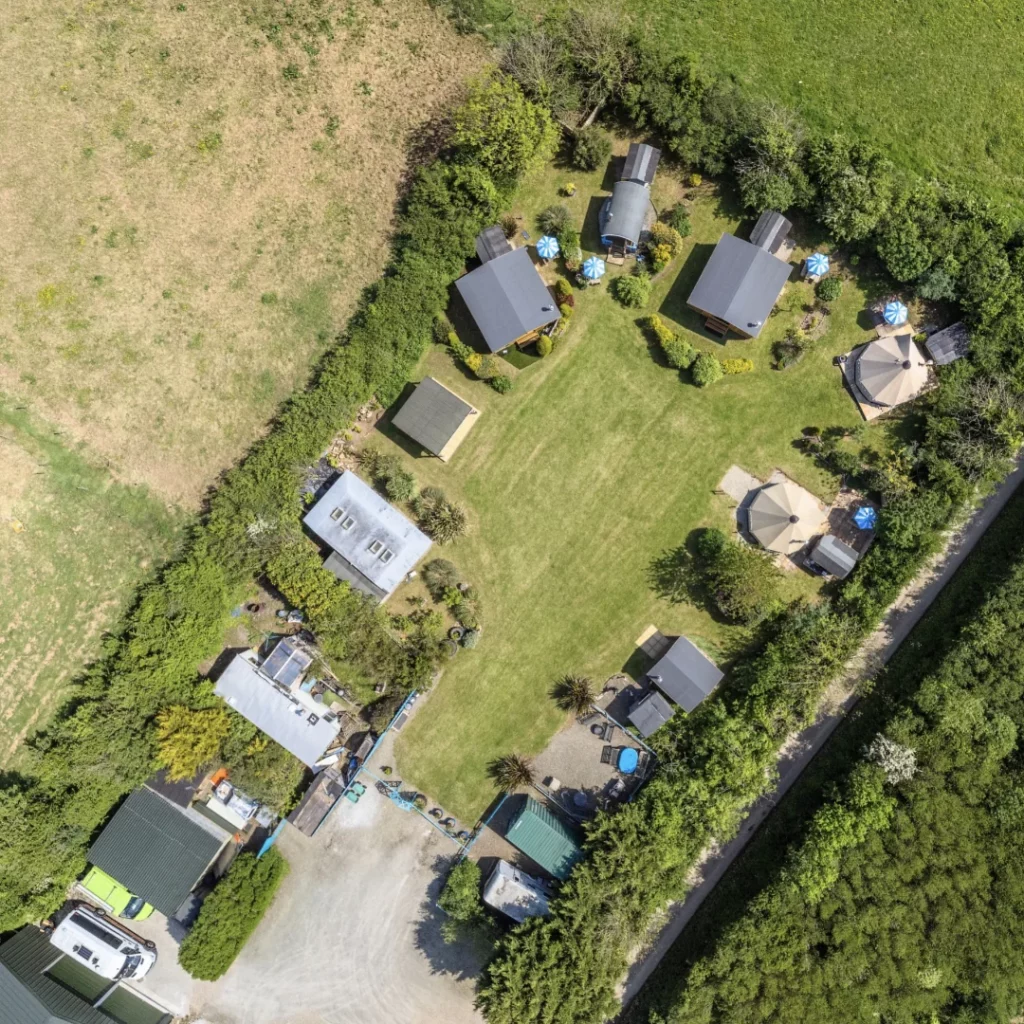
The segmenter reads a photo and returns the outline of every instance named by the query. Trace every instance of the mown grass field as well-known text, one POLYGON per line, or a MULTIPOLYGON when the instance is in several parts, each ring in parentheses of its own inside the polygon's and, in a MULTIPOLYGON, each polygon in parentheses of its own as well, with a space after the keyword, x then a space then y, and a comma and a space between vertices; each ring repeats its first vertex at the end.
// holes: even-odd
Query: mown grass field
MULTIPOLYGON (((651 44, 705 57, 713 68, 732 74, 751 93, 797 109, 812 126, 824 128, 849 127, 872 138, 895 161, 924 175, 964 182, 1019 211, 1024 208, 1024 43, 1024 7, 1016 0, 790 0, 782 3, 740 0, 613 0, 612 8, 621 10, 651 34, 651 44)), ((552 11, 551 4, 537 0, 517 0, 496 4, 488 19, 500 27, 502 12, 536 16, 552 11)))
POLYGON ((342 327, 364 285, 378 278, 386 259, 394 205, 422 127, 483 61, 483 44, 456 35, 443 15, 424 4, 379 0, 268 0, 138 3, 132 0, 38 3, 11 0, 0 8, 0 56, 6 83, 0 129, 0 229, 5 257, 0 273, 0 398, 29 428, 5 426, 2 448, 0 649, 6 657, 0 683, 0 753, 28 727, 41 725, 68 678, 88 659, 140 576, 140 562, 156 566, 174 548, 173 534, 192 510, 220 473, 238 460, 342 327))
MULTIPOLYGON (((638 634, 651 622, 668 633, 687 632, 723 662, 744 642, 744 630, 723 625, 700 609, 659 599, 647 577, 652 561, 704 525, 730 526, 731 510, 714 488, 731 463, 764 478, 779 467, 826 500, 837 486, 792 444, 805 426, 855 425, 861 420, 830 360, 867 337, 856 321, 866 296, 852 279, 833 308, 832 327, 803 361, 782 373, 770 369, 770 347, 802 315, 810 286, 792 281, 759 341, 719 344, 700 332, 697 318, 684 308, 685 298, 722 231, 743 230, 729 201, 709 192, 693 204, 693 233, 682 256, 660 279, 650 305, 687 332, 696 345, 722 356, 750 356, 757 370, 700 391, 655 359, 635 322, 637 314, 616 304, 604 285, 577 293, 576 316, 553 355, 520 372, 513 393, 501 397, 454 366, 446 351, 432 350, 420 369, 441 379, 482 410, 480 421, 449 465, 421 457, 402 436, 384 427, 377 442, 405 456, 421 485, 436 484, 466 503, 473 517, 472 533, 436 554, 451 558, 481 591, 485 626, 479 648, 459 654, 397 744, 402 776, 467 821, 481 812, 494 794, 485 769, 490 761, 513 750, 536 754, 564 720, 548 696, 560 674, 586 672, 600 683, 628 663, 638 634)), ((523 225, 535 237, 533 215, 552 201, 567 172, 545 169, 525 189, 523 225)), ((580 219, 592 220, 603 176, 574 174, 579 191, 570 204, 580 219)), ((680 191, 666 172, 656 181, 654 199, 659 207, 673 202, 680 191)), ((796 571, 786 577, 787 596, 813 593, 816 582, 796 571)))

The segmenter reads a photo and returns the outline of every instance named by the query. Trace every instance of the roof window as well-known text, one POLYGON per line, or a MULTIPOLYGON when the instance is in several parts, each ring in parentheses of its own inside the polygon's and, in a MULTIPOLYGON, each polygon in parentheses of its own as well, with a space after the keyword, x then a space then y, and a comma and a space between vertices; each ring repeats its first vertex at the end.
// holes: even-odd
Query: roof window
POLYGON ((346 531, 351 530, 354 525, 356 521, 352 516, 347 516, 341 524, 341 528, 346 531))
POLYGON ((384 548, 384 544, 378 540, 373 540, 369 545, 369 552, 374 555, 379 555, 384 548))
POLYGON ((335 521, 339 521, 345 514, 345 510, 341 507, 336 507, 331 511, 330 516, 331 520, 335 521))
POLYGON ((389 549, 385 549, 380 555, 380 560, 385 564, 389 563, 394 557, 394 552, 389 549))

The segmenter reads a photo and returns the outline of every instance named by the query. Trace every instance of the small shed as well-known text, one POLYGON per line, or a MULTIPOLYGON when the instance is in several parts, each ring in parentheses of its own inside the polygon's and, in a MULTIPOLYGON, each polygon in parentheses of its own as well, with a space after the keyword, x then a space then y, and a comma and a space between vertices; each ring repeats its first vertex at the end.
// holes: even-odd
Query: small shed
POLYGON ((654 685, 688 712, 693 711, 714 689, 725 675, 702 651, 686 637, 680 636, 648 673, 648 677, 654 685))
POLYGON ((145 786, 129 795, 88 851, 87 860, 141 897, 166 916, 172 917, 211 868, 230 837, 230 833, 190 808, 182 809, 145 786))
POLYGON ((838 579, 844 579, 851 573, 858 560, 858 552, 853 548, 831 534, 826 534, 819 539, 808 557, 808 561, 825 573, 838 579))
POLYGON ((426 377, 414 390, 393 419, 394 426, 441 460, 448 461, 476 423, 479 413, 477 409, 432 377, 426 377))
POLYGON ((708 328, 724 336, 732 331, 744 338, 757 338, 791 274, 791 266, 765 249, 727 233, 721 237, 690 295, 686 304, 706 317, 708 328))
POLYGON ((559 319, 560 313, 550 291, 542 279, 525 248, 518 248, 489 260, 456 281, 456 289, 480 331, 490 352, 500 352, 514 344, 522 346, 535 339, 541 330, 559 319))
POLYGON ((750 243, 774 255, 778 253, 786 241, 792 228, 792 223, 779 212, 771 210, 765 210, 760 216, 750 234, 750 243))
POLYGON ((660 150, 646 144, 631 143, 626 156, 620 180, 635 182, 648 187, 653 183, 660 158, 660 150))
POLYGON ((925 348, 936 365, 946 365, 966 356, 969 348, 969 334, 965 325, 961 321, 950 326, 929 336, 925 343, 925 348))
POLYGON ((478 258, 484 263, 510 252, 513 248, 499 225, 493 225, 480 232, 475 241, 475 247, 478 258))
POLYGON ((565 881, 573 867, 583 856, 577 835, 546 807, 529 797, 512 822, 505 837, 509 842, 555 878, 565 881))
POLYGON ((546 915, 551 892, 549 883, 526 873, 504 860, 498 860, 483 889, 483 901, 508 917, 520 924, 529 917, 546 915))
POLYGON ((653 212, 648 187, 635 181, 621 180, 614 185, 612 195, 602 205, 599 215, 599 226, 602 244, 608 248, 622 247, 627 251, 635 251, 643 236, 649 215, 653 221, 653 212))
POLYGON ((629 709, 628 719, 637 729, 643 738, 647 738, 668 721, 674 715, 674 709, 658 691, 652 691, 629 709))

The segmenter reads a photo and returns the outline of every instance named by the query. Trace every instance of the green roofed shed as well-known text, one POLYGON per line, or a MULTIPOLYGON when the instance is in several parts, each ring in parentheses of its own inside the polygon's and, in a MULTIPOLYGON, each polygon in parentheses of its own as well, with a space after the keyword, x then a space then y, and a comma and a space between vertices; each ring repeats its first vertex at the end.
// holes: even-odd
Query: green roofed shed
POLYGON ((529 797, 525 804, 515 817, 506 834, 506 839, 547 872, 559 880, 566 879, 575 864, 583 855, 576 835, 548 809, 529 797))
POLYGON ((173 916, 194 888, 204 877, 231 836, 228 832, 189 808, 183 809, 144 786, 130 794, 89 850, 87 859, 168 917, 173 916))

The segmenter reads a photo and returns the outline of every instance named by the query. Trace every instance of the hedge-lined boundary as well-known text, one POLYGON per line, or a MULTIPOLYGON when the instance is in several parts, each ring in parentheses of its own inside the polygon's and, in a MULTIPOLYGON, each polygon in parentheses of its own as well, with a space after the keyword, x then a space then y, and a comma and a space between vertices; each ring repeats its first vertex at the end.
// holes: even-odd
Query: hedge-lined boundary
MULTIPOLYGON (((526 100, 516 85, 497 76, 472 82, 465 100, 446 120, 447 141, 439 157, 417 171, 399 219, 392 261, 384 277, 369 289, 342 337, 321 363, 310 386, 287 402, 269 433, 211 494, 207 512, 192 530, 182 557, 146 588, 44 733, 32 739, 27 770, 0 778, 0 932, 48 915, 62 902, 67 885, 83 869, 90 840, 122 796, 143 782, 157 766, 155 717, 163 708, 212 706, 210 687, 197 677, 197 666, 220 651, 230 609, 240 600, 249 581, 272 562, 299 602, 304 587, 323 598, 321 608, 344 613, 347 604, 342 585, 323 580, 317 566, 294 551, 300 542, 298 485, 303 471, 372 396, 387 404, 398 396, 431 338, 434 319, 447 306, 449 286, 464 268, 478 230, 498 216, 530 163, 548 156, 556 134, 547 111, 526 100)), ((229 764, 242 769, 246 789, 256 796, 294 788, 298 764, 236 715, 225 754, 229 764)), ((351 643, 361 627, 342 623, 338 637, 351 643)), ((362 638, 373 638, 373 623, 363 623, 362 638)))

